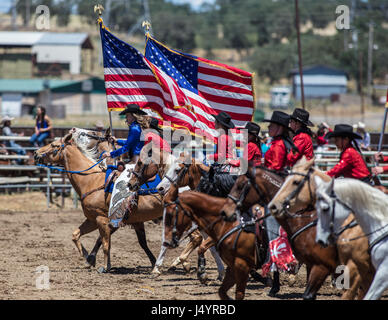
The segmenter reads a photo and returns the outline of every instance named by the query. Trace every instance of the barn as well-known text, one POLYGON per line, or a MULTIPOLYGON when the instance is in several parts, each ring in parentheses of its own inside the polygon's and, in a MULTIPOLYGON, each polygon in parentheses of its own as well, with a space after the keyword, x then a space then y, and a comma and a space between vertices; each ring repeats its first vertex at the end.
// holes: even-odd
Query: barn
POLYGON ((67 73, 71 75, 77 75, 83 72, 87 72, 91 71, 93 58, 93 46, 88 33, 65 33, 43 32, 27 32, 5 31, 0 33, 0 74, 12 75, 18 78, 27 78, 47 76, 61 76, 67 73))
MULTIPOLYGON (((321 65, 316 65, 303 68, 303 74, 304 94, 306 99, 323 98, 329 98, 333 95, 339 95, 347 92, 347 83, 349 78, 348 74, 344 71, 333 68, 329 66, 321 65)), ((296 100, 301 100, 301 96, 300 75, 298 67, 297 69, 290 70, 289 75, 292 79, 292 88, 293 94, 296 100)))

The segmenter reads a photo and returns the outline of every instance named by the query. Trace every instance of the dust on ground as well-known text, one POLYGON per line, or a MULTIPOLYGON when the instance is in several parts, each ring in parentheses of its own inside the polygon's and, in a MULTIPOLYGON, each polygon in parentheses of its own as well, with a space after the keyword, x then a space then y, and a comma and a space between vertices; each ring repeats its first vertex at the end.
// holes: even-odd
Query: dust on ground
MULTIPOLYGON (((221 282, 214 280, 207 285, 200 284, 196 277, 196 256, 194 252, 190 257, 192 272, 186 275, 181 266, 171 273, 167 272, 168 267, 183 249, 183 246, 168 252, 164 261, 163 274, 155 279, 151 278, 151 265, 146 255, 140 247, 133 229, 126 227, 119 230, 112 236, 112 247, 111 251, 112 269, 109 274, 99 274, 96 269, 104 263, 102 250, 98 253, 96 268, 87 269, 71 239, 72 233, 85 219, 80 208, 74 208, 71 200, 66 197, 65 208, 61 210, 55 203, 48 210, 44 193, 33 192, 22 194, 0 195, 0 246, 3 258, 0 264, 0 299, 95 299, 99 300, 120 299, 133 299, 200 300, 219 299, 217 292, 221 282), (47 266, 49 271, 49 290, 37 289, 36 285, 39 275, 35 272, 39 266, 47 266)), ((305 269, 303 266, 297 275, 293 284, 289 283, 288 274, 281 273, 281 288, 278 296, 273 298, 266 296, 269 288, 260 283, 249 280, 245 299, 254 300, 301 299, 305 289, 306 277, 305 269)), ((148 221, 145 225, 149 247, 155 256, 160 252, 162 226, 148 221)), ((342 292, 332 286, 328 278, 317 296, 317 300, 338 300, 342 292)), ((85 248, 91 250, 99 233, 95 231, 81 238, 85 248)), ((208 274, 211 279, 216 279, 217 271, 215 263, 210 254, 206 253, 208 274)), ((234 286, 229 292, 229 296, 234 297, 234 286)))

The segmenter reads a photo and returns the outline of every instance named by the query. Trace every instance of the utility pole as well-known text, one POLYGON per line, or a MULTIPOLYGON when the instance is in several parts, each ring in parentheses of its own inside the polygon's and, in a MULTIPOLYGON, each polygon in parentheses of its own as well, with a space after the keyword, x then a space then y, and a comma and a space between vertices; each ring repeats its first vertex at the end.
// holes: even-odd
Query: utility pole
POLYGON ((104 14, 105 24, 107 26, 109 26, 110 20, 111 3, 111 0, 107 0, 106 2, 105 15, 104 14))
POLYGON ((305 101, 304 92, 303 77, 302 58, 301 48, 300 35, 299 21, 299 17, 298 0, 295 0, 295 21, 297 33, 298 52, 299 68, 300 81, 301 95, 302 108, 305 109, 305 101))
POLYGON ((367 76, 368 98, 371 99, 372 97, 372 74, 373 54, 373 43, 374 31, 374 27, 373 22, 370 22, 369 25, 368 45, 368 67, 367 76))
POLYGON ((151 24, 152 24, 149 6, 148 0, 144 0, 142 1, 144 10, 144 15, 139 18, 133 26, 129 29, 128 34, 129 36, 133 36, 132 35, 135 31, 140 29, 143 21, 148 21, 150 24, 150 28, 149 32, 152 36, 152 28, 151 24))
POLYGON ((26 5, 25 20, 25 27, 29 27, 30 20, 31 0, 24 0, 26 1, 26 5))
POLYGON ((362 122, 365 122, 365 108, 364 103, 363 84, 363 53, 361 49, 359 51, 359 85, 360 89, 361 107, 361 114, 362 122))
POLYGON ((13 0, 12 3, 12 7, 11 11, 12 13, 11 20, 12 30, 17 30, 17 15, 16 4, 17 0, 13 0))

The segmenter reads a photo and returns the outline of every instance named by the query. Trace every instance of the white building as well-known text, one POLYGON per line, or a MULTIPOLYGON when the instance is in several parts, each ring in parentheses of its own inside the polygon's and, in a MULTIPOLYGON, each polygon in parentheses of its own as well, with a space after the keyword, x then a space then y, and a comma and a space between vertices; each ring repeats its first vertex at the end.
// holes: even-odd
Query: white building
POLYGON ((92 59, 92 52, 93 46, 87 33, 65 33, 43 32, 19 32, 14 31, 10 32, 0 32, 0 48, 3 48, 3 54, 5 55, 11 52, 15 55, 15 50, 23 48, 30 52, 32 58, 31 61, 41 70, 46 70, 49 72, 53 69, 68 70, 71 75, 76 75, 81 73, 82 64, 86 62, 90 63, 90 61, 85 61, 84 49, 89 50, 89 58, 92 59))

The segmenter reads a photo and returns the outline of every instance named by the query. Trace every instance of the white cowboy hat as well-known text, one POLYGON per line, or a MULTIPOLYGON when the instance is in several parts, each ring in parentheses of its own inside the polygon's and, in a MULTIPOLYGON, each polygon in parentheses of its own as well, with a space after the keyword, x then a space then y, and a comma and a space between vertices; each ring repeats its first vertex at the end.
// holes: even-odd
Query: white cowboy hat
POLYGON ((357 126, 359 127, 357 128, 365 129, 365 123, 362 122, 358 122, 357 126))
POLYGON ((0 123, 4 123, 6 121, 11 121, 15 119, 12 117, 10 117, 6 115, 3 119, 1 119, 0 123))

